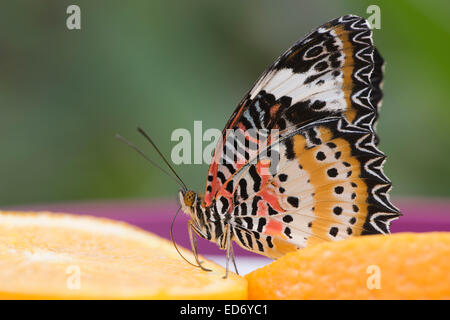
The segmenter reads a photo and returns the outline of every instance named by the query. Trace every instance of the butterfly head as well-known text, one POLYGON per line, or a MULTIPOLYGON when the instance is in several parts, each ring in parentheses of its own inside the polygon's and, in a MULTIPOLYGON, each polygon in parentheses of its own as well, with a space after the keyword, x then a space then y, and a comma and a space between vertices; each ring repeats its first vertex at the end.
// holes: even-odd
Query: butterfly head
POLYGON ((193 191, 189 190, 185 192, 183 198, 184 204, 189 207, 193 206, 197 197, 197 194, 193 191))
POLYGON ((179 190, 179 202, 183 211, 184 212, 190 215, 194 212, 194 207, 196 203, 198 198, 198 194, 195 192, 191 190, 179 190))

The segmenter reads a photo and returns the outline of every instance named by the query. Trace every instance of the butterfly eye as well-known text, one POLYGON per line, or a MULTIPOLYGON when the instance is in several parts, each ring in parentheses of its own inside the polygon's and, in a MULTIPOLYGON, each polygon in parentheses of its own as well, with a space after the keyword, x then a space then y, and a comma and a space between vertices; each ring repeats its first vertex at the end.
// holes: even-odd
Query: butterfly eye
POLYGON ((195 200, 196 196, 195 192, 191 191, 187 191, 184 196, 184 202, 186 206, 192 206, 195 200))

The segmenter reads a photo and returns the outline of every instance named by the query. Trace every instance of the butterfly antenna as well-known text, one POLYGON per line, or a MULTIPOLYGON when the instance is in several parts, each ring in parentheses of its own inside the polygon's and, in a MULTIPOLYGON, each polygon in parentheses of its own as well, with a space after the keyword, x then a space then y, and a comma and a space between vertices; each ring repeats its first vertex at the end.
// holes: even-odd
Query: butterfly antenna
POLYGON ((187 188, 185 184, 166 159, 156 146, 154 142, 152 140, 146 133, 142 128, 138 127, 137 129, 139 133, 140 133, 149 141, 156 151, 160 156, 165 163, 172 172, 178 179, 184 187, 184 190, 187 190, 187 188))
POLYGON ((124 138, 118 134, 116 134, 116 138, 135 150, 136 151, 149 162, 164 173, 179 185, 185 190, 186 190, 186 186, 181 182, 174 177, 168 172, 164 169, 162 168, 151 159, 145 155, 143 151, 142 151, 132 143, 124 138))
POLYGON ((191 265, 195 267, 201 267, 202 266, 194 264, 185 258, 180 251, 177 246, 175 240, 174 242, 173 231, 174 223, 179 212, 180 212, 181 206, 180 206, 177 211, 172 220, 170 230, 170 234, 172 242, 176 250, 181 257, 187 262, 191 265))

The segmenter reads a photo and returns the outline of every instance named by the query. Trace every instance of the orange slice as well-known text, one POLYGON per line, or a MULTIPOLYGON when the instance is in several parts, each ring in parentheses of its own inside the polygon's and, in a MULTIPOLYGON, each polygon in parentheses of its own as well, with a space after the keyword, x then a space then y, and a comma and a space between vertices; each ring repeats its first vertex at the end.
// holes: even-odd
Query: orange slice
MULTIPOLYGON (((227 279, 222 278, 225 272, 223 268, 202 258, 206 267, 213 269, 213 272, 206 272, 190 265, 180 258, 171 242, 127 224, 104 219, 64 214, 9 212, 0 212, 0 298, 41 299, 245 299, 247 295, 247 284, 245 279, 231 273, 227 279)), ((191 252, 180 248, 187 259, 194 261, 191 252)))
POLYGON ((450 233, 435 233, 419 234, 407 233, 384 236, 383 235, 358 237, 338 242, 326 242, 290 253, 274 262, 247 275, 250 299, 450 299, 450 233))

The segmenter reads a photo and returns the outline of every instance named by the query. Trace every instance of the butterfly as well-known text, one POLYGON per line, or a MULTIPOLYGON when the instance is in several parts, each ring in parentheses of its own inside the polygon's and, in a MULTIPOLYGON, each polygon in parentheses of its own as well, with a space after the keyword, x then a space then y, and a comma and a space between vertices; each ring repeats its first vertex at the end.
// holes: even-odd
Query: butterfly
POLYGON ((337 241, 353 236, 376 234, 388 234, 391 221, 401 216, 399 210, 391 204, 388 193, 392 185, 381 169, 386 157, 377 147, 378 143, 375 127, 382 98, 383 60, 373 43, 370 26, 365 19, 350 14, 327 22, 293 45, 266 70, 238 105, 228 122, 215 149, 212 163, 209 168, 204 196, 188 189, 179 191, 179 200, 182 210, 191 217, 188 226, 194 252, 197 256, 195 234, 218 244, 220 248, 226 250, 227 271, 230 257, 234 260, 232 241, 247 250, 275 259, 289 252, 323 241, 337 241), (232 134, 233 130, 264 132, 258 136, 251 133, 240 141, 232 134), (274 158, 267 155, 272 149, 278 156, 277 169, 267 172, 274 158), (262 148, 250 148, 252 142, 262 148), (266 151, 262 157, 262 149, 266 151))
POLYGON ((207 271, 198 257, 196 235, 216 243, 220 249, 226 250, 226 278, 231 258, 237 273, 232 245, 234 241, 244 249, 275 259, 289 252, 324 241, 336 241, 355 236, 389 233, 390 223, 401 215, 398 209, 391 204, 388 193, 392 183, 381 171, 386 157, 377 147, 379 141, 375 131, 375 127, 382 98, 383 60, 373 43, 370 26, 364 18, 352 15, 346 15, 325 23, 294 44, 264 72, 234 110, 216 146, 208 172, 204 195, 187 189, 184 184, 178 195, 180 207, 190 218, 188 225, 189 237, 197 266, 207 271))

